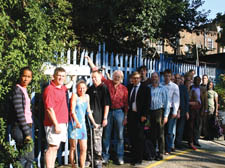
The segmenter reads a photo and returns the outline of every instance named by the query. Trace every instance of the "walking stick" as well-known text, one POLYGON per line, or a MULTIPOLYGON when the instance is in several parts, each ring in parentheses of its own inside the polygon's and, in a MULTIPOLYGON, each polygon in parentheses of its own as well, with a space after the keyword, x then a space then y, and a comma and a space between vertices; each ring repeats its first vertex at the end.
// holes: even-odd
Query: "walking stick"
POLYGON ((94 168, 94 160, 93 147, 93 135, 92 128, 93 128, 88 117, 87 118, 88 123, 90 130, 90 134, 91 148, 91 164, 92 166, 90 167, 94 168))

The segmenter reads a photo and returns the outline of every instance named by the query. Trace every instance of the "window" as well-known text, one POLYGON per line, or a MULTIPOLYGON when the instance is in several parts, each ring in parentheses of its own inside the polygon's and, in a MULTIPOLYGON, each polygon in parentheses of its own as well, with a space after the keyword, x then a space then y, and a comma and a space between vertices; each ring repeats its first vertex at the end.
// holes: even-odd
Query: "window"
POLYGON ((209 50, 213 50, 213 40, 209 38, 208 39, 207 47, 209 50))
POLYGON ((184 48, 184 52, 188 53, 190 49, 189 50, 189 45, 185 45, 184 48))
POLYGON ((162 41, 158 41, 156 44, 156 49, 158 53, 162 53, 163 51, 162 41))

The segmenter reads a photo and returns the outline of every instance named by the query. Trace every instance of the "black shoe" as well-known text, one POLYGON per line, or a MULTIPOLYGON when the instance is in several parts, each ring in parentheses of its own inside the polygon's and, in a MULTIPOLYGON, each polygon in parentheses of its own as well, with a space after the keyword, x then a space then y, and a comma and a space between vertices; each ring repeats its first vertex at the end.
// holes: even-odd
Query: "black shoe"
POLYGON ((156 157, 157 162, 158 161, 163 160, 163 155, 161 153, 160 155, 156 157))
POLYGON ((132 164, 130 165, 136 166, 140 166, 142 163, 142 161, 134 161, 130 163, 132 164))
POLYGON ((202 146, 198 143, 194 143, 195 146, 201 147, 202 146))
POLYGON ((180 150, 184 149, 185 148, 184 145, 176 145, 176 148, 180 150))
POLYGON ((205 137, 202 139, 206 140, 210 140, 210 138, 209 137, 205 137))
POLYGON ((133 165, 136 166, 141 166, 142 164, 142 162, 140 161, 138 162, 137 162, 133 165))
POLYGON ((95 168, 102 168, 102 165, 96 165, 95 168))

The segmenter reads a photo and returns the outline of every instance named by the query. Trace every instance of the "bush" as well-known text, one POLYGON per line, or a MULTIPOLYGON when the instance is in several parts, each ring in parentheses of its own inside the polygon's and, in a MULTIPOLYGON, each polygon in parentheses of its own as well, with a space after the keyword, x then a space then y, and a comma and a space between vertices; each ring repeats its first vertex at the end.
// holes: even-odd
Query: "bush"
POLYGON ((221 110, 225 110, 225 74, 221 74, 219 78, 219 82, 217 84, 215 88, 215 91, 218 93, 219 97, 219 105, 220 103, 219 109, 221 110))
POLYGON ((27 153, 32 151, 34 144, 33 146, 33 141, 31 141, 27 143, 26 142, 23 148, 24 149, 18 150, 14 147, 16 146, 9 145, 11 144, 6 140, 6 128, 5 121, 2 119, 4 118, 0 118, 0 154, 0 167, 3 168, 8 167, 11 163, 13 167, 18 168, 22 168, 22 166, 20 162, 19 163, 19 158, 27 153))

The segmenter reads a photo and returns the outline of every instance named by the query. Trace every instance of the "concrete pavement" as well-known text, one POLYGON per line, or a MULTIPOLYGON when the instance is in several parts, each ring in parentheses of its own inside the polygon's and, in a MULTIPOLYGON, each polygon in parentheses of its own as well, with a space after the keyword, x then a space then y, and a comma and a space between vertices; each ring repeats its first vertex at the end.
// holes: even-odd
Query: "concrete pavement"
MULTIPOLYGON (((201 148, 199 148, 195 151, 190 149, 178 150, 177 150, 170 155, 164 156, 164 160, 160 161, 143 161, 143 164, 138 168, 225 168, 225 142, 224 137, 221 137, 221 138, 211 141, 200 140, 201 148)), ((127 163, 121 166, 114 164, 112 162, 107 165, 104 167, 111 168, 130 168, 135 167, 127 163)), ((65 166, 60 166, 60 168, 70 168, 70 164, 65 166)))

